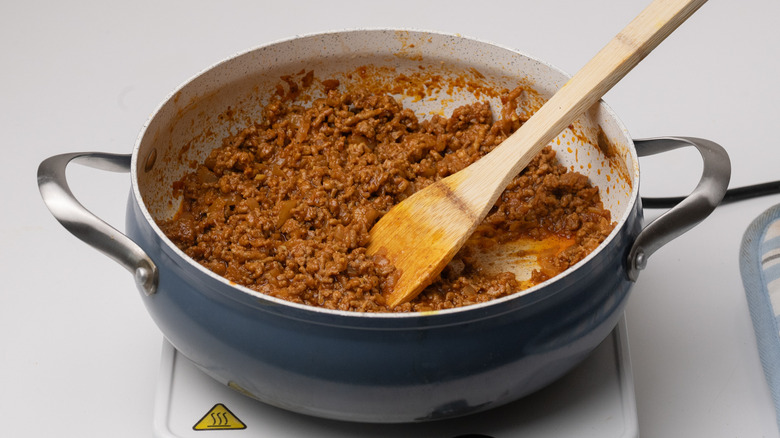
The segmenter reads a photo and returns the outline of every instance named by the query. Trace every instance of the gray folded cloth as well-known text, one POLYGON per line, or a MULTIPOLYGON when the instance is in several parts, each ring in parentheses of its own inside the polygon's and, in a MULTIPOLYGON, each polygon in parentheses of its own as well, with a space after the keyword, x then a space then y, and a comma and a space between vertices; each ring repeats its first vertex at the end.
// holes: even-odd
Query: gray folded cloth
POLYGON ((756 336, 759 354, 768 386, 774 401, 779 430, 780 428, 780 256, 780 205, 776 205, 763 213, 754 220, 745 232, 740 250, 740 269, 756 336))

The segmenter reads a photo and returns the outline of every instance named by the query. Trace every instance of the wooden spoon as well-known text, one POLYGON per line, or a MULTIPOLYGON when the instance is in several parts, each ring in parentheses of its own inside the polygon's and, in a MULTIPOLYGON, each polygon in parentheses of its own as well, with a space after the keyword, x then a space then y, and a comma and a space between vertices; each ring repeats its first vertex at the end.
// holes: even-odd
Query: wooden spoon
POLYGON ((578 117, 594 104, 665 38, 699 8, 707 0, 655 0, 618 34, 525 123, 516 132, 483 158, 464 169, 417 192, 391 209, 371 228, 368 254, 386 258, 397 270, 394 284, 390 282, 385 293, 386 303, 392 307, 411 300, 430 284, 453 257, 487 214, 508 183, 551 141, 578 117))

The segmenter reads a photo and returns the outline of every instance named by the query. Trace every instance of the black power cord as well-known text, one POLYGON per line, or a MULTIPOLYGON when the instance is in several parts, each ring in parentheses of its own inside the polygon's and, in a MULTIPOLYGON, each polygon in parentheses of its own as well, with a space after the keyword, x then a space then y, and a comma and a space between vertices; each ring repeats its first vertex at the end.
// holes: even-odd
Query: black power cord
MULTIPOLYGON (((775 181, 771 182, 736 188, 727 190, 726 194, 721 202, 721 205, 729 203, 736 202, 753 198, 780 193, 780 181, 775 181)), ((686 197, 642 197, 642 204, 643 208, 655 209, 666 208, 670 208, 682 201, 686 197)))

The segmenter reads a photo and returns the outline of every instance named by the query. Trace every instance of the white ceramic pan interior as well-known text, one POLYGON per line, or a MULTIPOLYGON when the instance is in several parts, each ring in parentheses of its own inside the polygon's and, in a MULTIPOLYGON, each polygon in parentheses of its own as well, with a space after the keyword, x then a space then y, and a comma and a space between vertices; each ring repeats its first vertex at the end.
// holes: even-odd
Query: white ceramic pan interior
MULTIPOLYGON (((323 89, 321 80, 338 79, 342 90, 359 83, 396 84, 391 91, 422 118, 437 114, 448 116, 458 106, 479 100, 489 100, 497 118, 502 106, 496 92, 525 86, 519 116, 528 117, 567 80, 566 75, 547 64, 503 47, 458 36, 424 32, 388 30, 357 30, 299 37, 263 46, 226 60, 197 75, 173 93, 150 119, 139 137, 133 156, 137 189, 151 218, 158 220, 171 218, 179 208, 179 201, 173 193, 173 183, 189 172, 228 136, 236 133, 261 117, 260 110, 275 93, 290 91, 284 77, 300 82, 310 71, 314 78, 306 98, 316 97, 323 89), (401 75, 412 79, 409 86, 396 86, 401 75)), ((639 168, 632 142, 626 130, 606 105, 600 102, 551 143, 560 162, 570 169, 584 174, 600 189, 602 201, 619 228, 637 197, 639 168)), ((516 273, 519 277, 530 275, 527 266, 516 273)), ((515 268, 523 264, 513 260, 515 268)))

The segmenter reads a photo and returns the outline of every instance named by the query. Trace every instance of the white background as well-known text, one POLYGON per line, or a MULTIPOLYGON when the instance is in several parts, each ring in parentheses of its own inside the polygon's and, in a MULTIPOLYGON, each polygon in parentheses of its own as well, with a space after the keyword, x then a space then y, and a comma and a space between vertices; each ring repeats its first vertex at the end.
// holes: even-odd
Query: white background
MULTIPOLYGON (((425 29, 461 34, 511 47, 545 60, 572 74, 642 9, 646 1, 604 0, 470 2, 446 1, 222 1, 216 2, 135 0, 131 2, 3 1, 0 5, 0 134, 2 144, 0 261, 0 435, 12 437, 65 436, 150 437, 153 403, 162 337, 142 306, 130 275, 112 261, 70 236, 45 209, 34 182, 38 162, 57 153, 90 150, 128 154, 144 121, 170 91, 197 72, 237 52, 299 34, 341 29, 387 27, 425 29)), ((626 313, 635 380, 640 431, 643 437, 703 436, 710 437, 778 437, 772 402, 764 379, 738 268, 738 252, 742 234, 754 217, 780 201, 780 195, 720 207, 707 221, 654 254, 635 287, 626 313)), ((780 179, 780 153, 778 132, 780 81, 780 2, 765 0, 745 2, 714 0, 704 6, 605 97, 635 138, 685 134, 715 140, 728 149, 733 164, 732 187, 780 179)), ((122 228, 130 177, 74 166, 68 171, 72 188, 81 201, 101 217, 122 228)), ((694 187, 701 166, 695 153, 680 151, 642 160, 642 195, 684 195, 694 187)))

